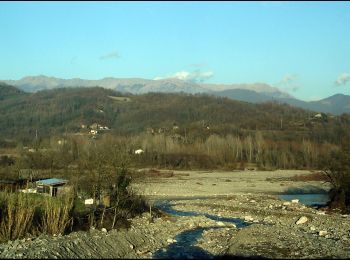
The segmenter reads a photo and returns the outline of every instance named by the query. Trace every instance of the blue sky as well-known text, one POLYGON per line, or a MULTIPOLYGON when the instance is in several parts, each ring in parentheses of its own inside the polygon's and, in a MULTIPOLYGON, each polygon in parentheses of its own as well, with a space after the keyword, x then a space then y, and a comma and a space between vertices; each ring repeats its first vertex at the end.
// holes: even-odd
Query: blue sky
POLYGON ((207 83, 266 83, 288 92, 298 98, 308 100, 323 98, 336 93, 350 94, 350 2, 142 2, 0 2, 0 79, 19 79, 26 76, 44 75, 65 78, 99 79, 105 77, 129 78, 136 77, 151 79, 173 77, 207 83))

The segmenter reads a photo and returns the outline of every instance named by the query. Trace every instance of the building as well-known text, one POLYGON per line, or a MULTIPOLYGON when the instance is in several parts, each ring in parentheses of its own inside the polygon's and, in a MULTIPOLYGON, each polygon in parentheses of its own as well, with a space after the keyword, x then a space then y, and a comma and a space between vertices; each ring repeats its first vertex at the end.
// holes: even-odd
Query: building
POLYGON ((61 194, 68 193, 66 192, 70 190, 70 188, 71 187, 67 186, 68 181, 63 179, 51 178, 52 179, 48 179, 40 180, 36 182, 37 188, 37 193, 40 193, 48 195, 52 197, 60 196, 61 194))

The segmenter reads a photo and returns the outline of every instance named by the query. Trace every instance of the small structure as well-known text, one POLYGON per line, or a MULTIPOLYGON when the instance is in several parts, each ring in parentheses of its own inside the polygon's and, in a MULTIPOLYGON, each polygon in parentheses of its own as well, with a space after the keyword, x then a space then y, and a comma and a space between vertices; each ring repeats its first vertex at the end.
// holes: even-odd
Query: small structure
POLYGON ((141 149, 138 149, 137 151, 136 149, 134 153, 137 154, 141 154, 145 152, 141 149))
POLYGON ((322 114, 321 113, 317 113, 319 114, 314 115, 314 118, 322 118, 322 114))
POLYGON ((51 178, 52 179, 47 179, 41 180, 36 182, 37 186, 37 193, 47 194, 48 195, 52 197, 55 197, 67 192, 67 188, 69 188, 65 185, 69 182, 68 181, 63 179, 51 178))

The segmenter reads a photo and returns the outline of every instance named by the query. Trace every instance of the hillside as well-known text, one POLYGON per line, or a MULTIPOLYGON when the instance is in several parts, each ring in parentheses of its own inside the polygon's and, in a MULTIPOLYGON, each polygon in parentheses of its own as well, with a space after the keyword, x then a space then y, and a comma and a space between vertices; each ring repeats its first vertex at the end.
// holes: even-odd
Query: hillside
POLYGON ((232 133, 239 134, 249 131, 265 131, 269 135, 284 139, 297 139, 308 138, 333 142, 337 142, 348 125, 349 121, 346 116, 330 118, 326 116, 322 119, 314 119, 315 112, 308 111, 276 103, 252 104, 221 97, 214 97, 202 94, 192 95, 188 94, 150 93, 140 95, 122 94, 115 91, 97 87, 91 88, 68 88, 40 91, 36 93, 21 95, 0 102, 0 127, 2 134, 2 138, 16 138, 26 140, 32 140, 38 132, 39 138, 55 134, 61 135, 67 132, 72 133, 82 132, 81 125, 102 124, 112 129, 111 133, 140 133, 152 128, 157 132, 161 127, 165 131, 172 131, 174 125, 178 127, 177 132, 181 135, 199 135, 207 136, 215 133, 221 135, 232 133))
POLYGON ((1 83, 0 81, 0 100, 5 100, 5 99, 17 97, 25 94, 24 92, 13 86, 9 85, 5 83, 1 83))
POLYGON ((211 95, 223 97, 227 97, 231 99, 253 103, 275 102, 284 103, 297 107, 337 115, 344 113, 350 113, 350 96, 339 94, 317 101, 311 101, 309 102, 297 99, 290 95, 278 89, 267 84, 260 83, 246 84, 203 84, 171 78, 157 80, 153 80, 138 78, 105 78, 98 80, 86 80, 77 78, 71 79, 62 79, 53 77, 41 76, 36 76, 32 77, 25 77, 19 80, 5 80, 4 83, 12 85, 26 92, 36 92, 42 90, 47 90, 59 88, 86 87, 93 87, 97 86, 125 93, 140 94, 155 92, 168 93, 189 93, 194 94, 205 93, 211 95))

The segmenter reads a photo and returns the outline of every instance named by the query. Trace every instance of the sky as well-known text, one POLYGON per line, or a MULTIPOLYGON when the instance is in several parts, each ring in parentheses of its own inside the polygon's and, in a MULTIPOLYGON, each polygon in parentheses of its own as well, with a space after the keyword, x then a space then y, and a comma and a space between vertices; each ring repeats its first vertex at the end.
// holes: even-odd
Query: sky
POLYGON ((350 94, 350 2, 165 2, 0 2, 0 80, 16 80, 26 76, 46 75, 61 78, 101 79, 105 77, 158 79, 173 77, 200 83, 234 84, 247 83, 266 83, 303 100, 317 100, 337 93, 350 94))

